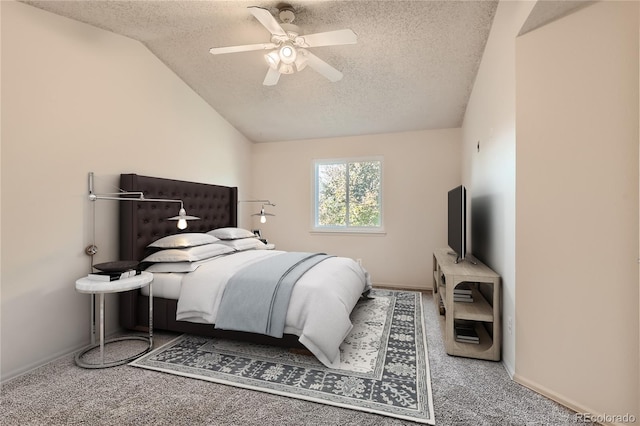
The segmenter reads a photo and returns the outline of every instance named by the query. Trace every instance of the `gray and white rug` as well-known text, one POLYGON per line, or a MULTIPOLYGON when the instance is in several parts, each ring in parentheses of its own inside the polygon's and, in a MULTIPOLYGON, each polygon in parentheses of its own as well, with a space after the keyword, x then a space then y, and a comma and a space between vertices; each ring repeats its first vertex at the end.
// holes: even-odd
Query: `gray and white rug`
POLYGON ((371 292, 371 299, 359 301, 351 316, 354 327, 341 346, 341 366, 335 369, 326 368, 314 357, 295 350, 235 341, 184 335, 134 361, 130 365, 143 368, 321 403, 434 425, 434 418, 430 376, 420 293, 376 289, 371 292))

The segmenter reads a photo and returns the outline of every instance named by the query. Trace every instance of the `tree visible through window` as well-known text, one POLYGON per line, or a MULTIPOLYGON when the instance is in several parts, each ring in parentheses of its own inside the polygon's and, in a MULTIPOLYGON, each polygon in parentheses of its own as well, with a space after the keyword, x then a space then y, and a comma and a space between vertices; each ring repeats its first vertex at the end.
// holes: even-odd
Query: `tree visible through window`
POLYGON ((343 229, 356 230, 379 230, 382 225, 381 189, 382 179, 382 159, 351 160, 319 160, 315 162, 315 228, 319 230, 343 229))

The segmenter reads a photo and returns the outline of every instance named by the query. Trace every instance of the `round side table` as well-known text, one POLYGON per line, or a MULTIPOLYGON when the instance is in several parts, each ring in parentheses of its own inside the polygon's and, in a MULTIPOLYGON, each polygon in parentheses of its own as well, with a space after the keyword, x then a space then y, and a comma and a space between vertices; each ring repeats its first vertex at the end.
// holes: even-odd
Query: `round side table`
POLYGON ((153 305, 152 286, 153 274, 148 272, 143 271, 141 274, 131 277, 108 282, 94 280, 84 277, 76 281, 75 287, 78 292, 91 294, 93 298, 92 306, 95 306, 95 297, 99 294, 99 307, 100 311, 99 320, 99 343, 94 345, 95 327, 95 316, 92 308, 91 328, 92 338, 92 344, 76 354, 75 359, 76 364, 83 368, 90 368, 94 369, 111 367, 127 363, 137 358, 150 351, 153 346, 153 305), (117 293, 141 288, 148 285, 149 287, 149 336, 126 336, 105 340, 104 335, 104 295, 107 293, 117 293), (129 357, 108 362, 104 362, 104 349, 107 344, 125 340, 140 340, 148 342, 148 346, 141 352, 129 357), (82 358, 86 353, 100 346, 100 363, 89 363, 82 358))

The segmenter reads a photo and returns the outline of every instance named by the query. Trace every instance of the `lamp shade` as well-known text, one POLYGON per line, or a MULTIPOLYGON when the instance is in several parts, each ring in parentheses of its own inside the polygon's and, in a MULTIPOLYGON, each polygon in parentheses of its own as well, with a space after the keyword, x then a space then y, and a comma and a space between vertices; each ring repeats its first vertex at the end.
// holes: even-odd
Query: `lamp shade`
POLYGON ((294 46, 289 43, 285 43, 279 50, 279 55, 282 62, 286 64, 291 64, 295 62, 297 56, 297 52, 294 46))
POLYGON ((277 70, 280 62, 280 57, 277 51, 273 51, 269 53, 264 55, 266 60, 268 64, 272 69, 277 70))
POLYGON ((185 210, 184 208, 180 208, 179 213, 177 216, 171 217, 166 220, 172 220, 178 221, 177 226, 180 229, 186 229, 187 227, 187 221, 190 220, 197 220, 201 219, 199 217, 191 216, 187 215, 185 210))
POLYGON ((275 216, 274 214, 266 213, 263 205, 260 212, 252 215, 253 216, 260 216, 260 222, 262 223, 266 223, 267 219, 266 216, 275 216))
POLYGON ((247 202, 258 203, 262 203, 261 209, 259 213, 252 214, 251 216, 260 216, 260 222, 262 223, 266 223, 266 217, 269 216, 275 216, 274 214, 266 213, 265 210, 265 205, 275 207, 276 205, 272 203, 268 200, 239 200, 238 203, 247 202))

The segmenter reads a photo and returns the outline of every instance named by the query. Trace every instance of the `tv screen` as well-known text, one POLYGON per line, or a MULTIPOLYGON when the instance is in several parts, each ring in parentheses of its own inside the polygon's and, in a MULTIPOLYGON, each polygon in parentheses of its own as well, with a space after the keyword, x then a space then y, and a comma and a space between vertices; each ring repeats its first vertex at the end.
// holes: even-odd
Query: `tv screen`
POLYGON ((461 185, 448 192, 448 244, 456 256, 456 263, 465 258, 466 252, 466 191, 465 186, 461 185))

